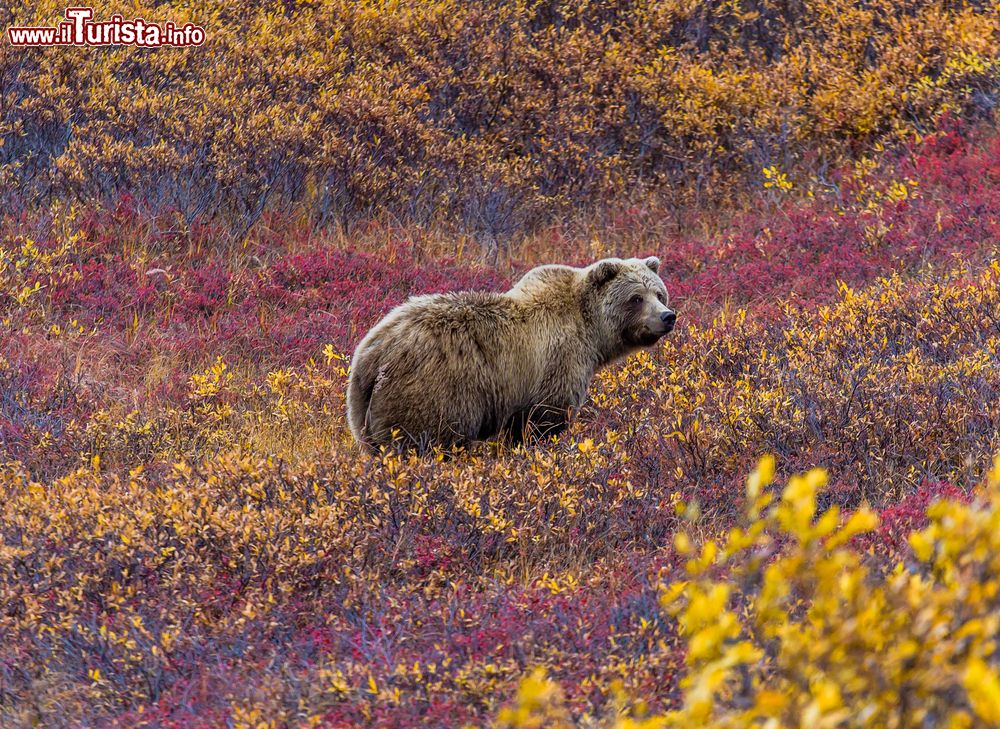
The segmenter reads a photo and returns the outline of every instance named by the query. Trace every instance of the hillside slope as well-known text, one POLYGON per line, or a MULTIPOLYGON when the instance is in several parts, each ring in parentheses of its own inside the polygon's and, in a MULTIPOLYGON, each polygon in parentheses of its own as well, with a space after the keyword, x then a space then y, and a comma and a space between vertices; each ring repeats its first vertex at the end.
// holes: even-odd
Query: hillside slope
MULTIPOLYGON (((842 544, 837 554, 866 562, 864 583, 881 590, 897 562, 915 565, 907 533, 928 523, 924 509, 940 495, 969 501, 1000 447, 1000 267, 1000 138, 990 128, 942 131, 864 168, 848 168, 836 177, 841 197, 792 202, 735 221, 721 237, 651 238, 640 209, 626 214, 610 235, 614 246, 660 257, 683 324, 660 346, 598 376, 588 408, 559 441, 509 453, 486 443, 452 459, 360 455, 343 423, 343 394, 351 347, 374 321, 409 293, 507 285, 506 273, 458 261, 423 260, 403 239, 379 255, 339 246, 322 237, 279 237, 262 230, 237 249, 214 245, 210 228, 191 238, 164 232, 124 200, 114 211, 20 219, 0 237, 0 442, 7 462, 0 477, 0 724, 60 726, 434 726, 490 722, 513 696, 524 671, 542 664, 561 689, 536 677, 503 721, 529 721, 538 707, 581 723, 612 722, 625 701, 659 712, 683 704, 684 686, 692 627, 661 606, 661 590, 703 572, 684 569, 688 551, 744 522, 746 476, 765 452, 777 456, 778 481, 813 466, 826 467, 830 481, 810 503, 807 489, 790 502, 831 514, 834 526, 867 509, 882 519, 875 531, 842 544)), ((998 594, 996 561, 940 567, 979 597, 998 594)), ((964 594, 966 612, 942 607, 949 630, 996 615, 996 606, 964 594)), ((568 245, 582 261, 604 243, 535 238, 532 257, 564 256, 568 245)), ((955 687, 942 710, 972 716, 990 701, 955 687)), ((975 650, 978 686, 996 679, 996 648, 975 650)), ((756 594, 752 581, 726 580, 725 597, 733 610, 756 594)), ((950 536, 945 527, 919 542, 921 559, 950 536)), ((941 665, 962 675, 968 655, 955 648, 941 665)), ((797 538, 768 525, 779 547, 797 538)), ((771 623, 793 625, 794 605, 771 623)))

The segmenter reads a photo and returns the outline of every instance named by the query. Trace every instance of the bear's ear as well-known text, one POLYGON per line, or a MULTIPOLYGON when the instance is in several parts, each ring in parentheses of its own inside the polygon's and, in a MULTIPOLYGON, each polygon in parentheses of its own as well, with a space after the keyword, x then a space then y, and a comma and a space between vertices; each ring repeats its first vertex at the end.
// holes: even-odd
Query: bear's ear
POLYGON ((590 270, 587 277, 588 284, 594 288, 600 288, 612 280, 622 269, 620 262, 609 260, 605 260, 594 265, 590 270))
POLYGON ((651 256, 645 259, 645 265, 651 270, 655 273, 658 273, 661 263, 660 259, 655 256, 651 256))

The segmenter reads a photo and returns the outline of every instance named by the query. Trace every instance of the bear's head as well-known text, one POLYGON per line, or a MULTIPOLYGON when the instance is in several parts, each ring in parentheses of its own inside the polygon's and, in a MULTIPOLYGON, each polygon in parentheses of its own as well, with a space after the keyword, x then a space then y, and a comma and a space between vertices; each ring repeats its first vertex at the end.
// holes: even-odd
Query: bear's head
POLYGON ((643 259, 603 259, 584 269, 584 302, 592 317, 593 323, 600 331, 594 332, 602 339, 607 356, 613 358, 642 347, 649 347, 674 328, 676 313, 668 307, 669 296, 659 274, 660 260, 654 256, 643 259))

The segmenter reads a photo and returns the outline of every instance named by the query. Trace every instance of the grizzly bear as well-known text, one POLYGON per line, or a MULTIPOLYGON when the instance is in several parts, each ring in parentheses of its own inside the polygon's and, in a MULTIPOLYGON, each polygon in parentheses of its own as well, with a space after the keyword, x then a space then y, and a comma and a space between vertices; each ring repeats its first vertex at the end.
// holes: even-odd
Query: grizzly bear
POLYGON ((658 274, 659 258, 602 260, 584 268, 548 264, 529 271, 506 293, 464 292, 413 297, 390 312, 364 338, 354 352, 347 392, 347 421, 356 440, 371 450, 400 438, 409 447, 456 446, 500 436, 515 444, 559 433, 584 402, 592 376, 600 368, 643 347, 651 346, 673 329, 677 315, 668 306, 668 294, 658 274))

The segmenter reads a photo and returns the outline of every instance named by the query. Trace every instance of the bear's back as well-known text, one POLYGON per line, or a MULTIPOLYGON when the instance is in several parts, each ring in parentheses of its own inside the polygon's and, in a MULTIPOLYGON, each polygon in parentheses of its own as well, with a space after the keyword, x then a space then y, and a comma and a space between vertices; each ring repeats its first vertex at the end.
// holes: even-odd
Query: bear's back
POLYGON ((453 292, 413 297, 400 308, 406 310, 406 318, 409 324, 428 328, 435 331, 441 331, 496 326, 506 323, 517 317, 517 308, 501 294, 490 292, 453 292))

